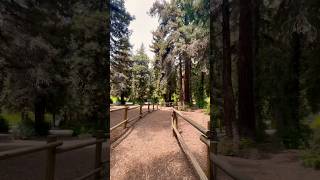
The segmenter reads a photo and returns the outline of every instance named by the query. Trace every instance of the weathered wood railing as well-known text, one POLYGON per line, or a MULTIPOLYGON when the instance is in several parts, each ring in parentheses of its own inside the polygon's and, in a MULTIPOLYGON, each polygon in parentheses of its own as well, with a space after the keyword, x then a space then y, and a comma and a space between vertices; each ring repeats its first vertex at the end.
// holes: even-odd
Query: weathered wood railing
MULTIPOLYGON (((217 180, 217 168, 218 168, 225 172, 227 175, 236 180, 250 180, 253 178, 248 177, 234 168, 227 162, 223 160, 222 156, 217 154, 217 143, 216 138, 214 133, 187 117, 186 117, 177 110, 173 108, 172 119, 172 127, 173 133, 177 139, 180 145, 198 176, 200 180, 217 180), (200 140, 206 144, 208 149, 208 171, 207 176, 199 164, 195 157, 191 152, 184 141, 178 130, 178 117, 180 117, 191 125, 201 133, 200 140)), ((210 125, 208 122, 208 128, 210 125)))
POLYGON ((145 114, 155 111, 155 104, 156 106, 156 110, 158 110, 158 102, 157 104, 153 103, 152 104, 152 111, 150 110, 151 108, 150 106, 151 104, 149 103, 145 104, 141 104, 138 106, 134 106, 136 107, 129 108, 129 106, 126 106, 122 108, 112 110, 109 112, 116 112, 114 111, 124 110, 123 121, 122 121, 116 125, 110 128, 110 131, 112 131, 119 127, 123 125, 124 127, 125 128, 126 128, 128 123, 138 118, 140 118, 141 119, 145 114), (133 117, 129 119, 128 118, 128 113, 131 109, 132 110, 136 109, 139 108, 139 113, 138 115, 133 117), (143 109, 143 105, 147 105, 148 106, 148 110, 144 112, 143 113, 142 107, 143 109))
POLYGON ((47 156, 46 161, 46 171, 44 180, 55 180, 55 173, 56 155, 66 152, 75 150, 83 148, 92 145, 96 145, 95 150, 95 168, 86 174, 80 177, 76 178, 76 180, 83 180, 93 176, 95 177, 95 180, 100 180, 102 177, 103 163, 107 163, 102 161, 102 143, 106 140, 102 131, 98 131, 97 136, 96 134, 96 139, 72 145, 64 146, 62 141, 57 141, 57 136, 48 136, 46 144, 33 147, 19 148, 20 149, 11 150, 0 152, 0 160, 4 160, 33 153, 42 151, 46 151, 47 156))

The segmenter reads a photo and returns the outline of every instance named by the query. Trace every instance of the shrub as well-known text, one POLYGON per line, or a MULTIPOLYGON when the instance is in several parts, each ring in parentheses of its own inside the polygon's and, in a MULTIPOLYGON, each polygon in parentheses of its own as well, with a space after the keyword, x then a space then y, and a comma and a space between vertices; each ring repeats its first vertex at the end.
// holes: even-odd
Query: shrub
POLYGON ((6 119, 4 119, 1 115, 0 117, 0 133, 8 133, 9 129, 9 125, 6 119))
POLYGON ((240 149, 243 149, 255 147, 256 143, 255 145, 254 141, 248 138, 241 138, 240 141, 240 149))
POLYGON ((315 120, 311 124, 311 128, 313 131, 312 137, 310 141, 309 142, 310 147, 302 153, 302 156, 303 164, 308 167, 312 167, 316 169, 320 169, 320 118, 319 116, 315 118, 315 120))
POLYGON ((34 124, 34 122, 28 117, 23 121, 18 122, 17 126, 14 126, 12 130, 14 136, 19 138, 26 139, 31 137, 35 135, 34 124))

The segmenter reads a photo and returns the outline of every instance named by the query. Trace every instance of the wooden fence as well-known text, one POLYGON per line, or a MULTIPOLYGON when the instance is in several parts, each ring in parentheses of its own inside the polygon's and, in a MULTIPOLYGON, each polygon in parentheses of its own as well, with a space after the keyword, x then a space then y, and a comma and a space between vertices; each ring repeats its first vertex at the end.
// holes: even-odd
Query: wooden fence
MULTIPOLYGON (((172 119, 172 127, 173 133, 177 139, 187 157, 198 176, 200 180, 217 180, 217 168, 218 168, 225 172, 227 175, 236 180, 252 180, 252 178, 248 177, 241 172, 237 170, 233 167, 227 162, 223 160, 222 156, 218 155, 217 147, 218 141, 217 141, 214 133, 207 129, 202 126, 191 119, 183 115, 177 110, 173 108, 172 119), (207 175, 200 166, 194 155, 193 155, 184 141, 178 130, 178 117, 180 117, 191 125, 201 133, 200 140, 206 144, 208 149, 208 171, 207 175)), ((210 125, 208 122, 208 128, 210 125)))
POLYGON ((46 151, 47 156, 46 157, 46 167, 45 180, 55 180, 55 167, 56 157, 58 154, 79 149, 83 148, 88 146, 95 145, 95 156, 94 169, 84 175, 80 177, 76 178, 76 180, 83 180, 88 178, 94 176, 95 180, 101 180, 102 176, 103 168, 103 164, 107 163, 107 161, 102 161, 102 144, 105 140, 104 136, 103 131, 99 131, 96 135, 96 139, 87 141, 72 145, 64 146, 62 141, 58 141, 56 136, 51 136, 53 135, 48 136, 46 144, 32 147, 21 148, 17 149, 0 152, 0 160, 4 160, 7 159, 21 156, 42 151, 46 151))
POLYGON ((128 107, 130 106, 126 106, 122 108, 112 110, 109 112, 114 112, 122 110, 124 110, 123 119, 123 121, 122 121, 116 125, 110 128, 110 132, 123 125, 125 130, 125 127, 126 129, 128 123, 134 120, 139 118, 140 119, 146 115, 147 114, 154 111, 159 109, 158 104, 159 103, 151 103, 153 104, 147 103, 149 104, 145 104, 148 106, 148 110, 144 112, 143 113, 142 107, 143 109, 143 104, 141 104, 137 106, 130 108, 128 107), (139 114, 136 116, 129 119, 128 118, 128 113, 131 109, 132 110, 139 108, 139 114), (152 104, 152 108, 151 110, 151 106, 152 104))

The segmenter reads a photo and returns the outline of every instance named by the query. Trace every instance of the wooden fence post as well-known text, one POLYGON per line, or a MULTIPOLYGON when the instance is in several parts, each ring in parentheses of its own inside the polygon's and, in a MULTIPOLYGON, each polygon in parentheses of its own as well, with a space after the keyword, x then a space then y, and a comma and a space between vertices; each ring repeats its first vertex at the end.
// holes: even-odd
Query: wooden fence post
POLYGON ((127 125, 128 113, 128 106, 125 106, 124 117, 124 122, 125 120, 124 127, 125 129, 127 125))
POLYGON ((173 110, 171 119, 172 121, 172 135, 175 136, 175 132, 173 128, 174 128, 175 124, 174 113, 175 113, 173 110))
POLYGON ((173 115, 175 120, 174 125, 177 130, 178 130, 178 118, 175 111, 174 111, 173 115))
MULTIPOLYGON (((56 146, 52 147, 47 149, 47 159, 46 164, 47 162, 46 169, 46 180, 54 180, 55 170, 55 162, 56 150, 56 146)), ((47 144, 58 141, 57 140, 57 136, 53 136, 51 135, 47 137, 47 144)))
POLYGON ((148 114, 150 111, 150 103, 148 101, 148 114))
POLYGON ((144 105, 140 104, 140 120, 142 117, 142 106, 144 105))
MULTIPOLYGON (((100 168, 102 167, 102 163, 101 159, 102 155, 102 142, 98 142, 96 143, 95 156, 95 169, 100 168)), ((104 135, 102 130, 98 130, 96 136, 96 140, 100 140, 102 139, 104 135)), ((101 178, 101 171, 98 171, 95 175, 95 180, 100 180, 101 178)))
MULTIPOLYGON (((208 171, 209 171, 208 175, 208 179, 211 180, 217 180, 217 168, 215 164, 214 163, 214 159, 211 159, 211 158, 210 154, 212 153, 216 155, 217 155, 217 148, 216 137, 209 137, 210 139, 210 143, 208 149, 208 171)), ((211 124, 209 120, 208 123, 208 128, 210 131, 214 131, 211 126, 211 124)), ((215 133, 212 133, 210 134, 215 136, 215 133)))
POLYGON ((157 109, 158 111, 158 107, 159 103, 157 103, 157 109))
POLYGON ((153 112, 154 110, 154 103, 152 104, 153 106, 153 112))

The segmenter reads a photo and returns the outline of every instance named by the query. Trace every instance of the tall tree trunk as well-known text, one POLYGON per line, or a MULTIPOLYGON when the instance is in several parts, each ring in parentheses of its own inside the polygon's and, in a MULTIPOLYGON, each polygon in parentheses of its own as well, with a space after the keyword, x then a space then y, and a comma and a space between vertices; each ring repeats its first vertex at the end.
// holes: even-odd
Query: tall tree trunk
POLYGON ((121 105, 125 105, 125 100, 124 99, 125 97, 123 91, 120 96, 121 100, 120 98, 121 105))
POLYGON ((263 139, 265 135, 265 130, 264 123, 262 117, 263 106, 262 103, 262 96, 260 88, 263 82, 259 81, 260 74, 261 72, 259 63, 259 59, 258 55, 259 51, 259 43, 260 39, 259 35, 260 25, 260 6, 262 6, 263 5, 262 0, 255 0, 253 6, 254 8, 253 15, 254 28, 253 26, 254 34, 254 39, 253 43, 254 47, 254 54, 253 56, 255 60, 253 63, 253 67, 254 67, 253 71, 254 77, 254 99, 255 108, 256 128, 256 137, 258 141, 264 140, 263 139))
POLYGON ((98 11, 106 13, 106 19, 103 19, 100 24, 98 40, 99 45, 100 53, 97 53, 97 77, 98 91, 96 95, 97 101, 96 107, 97 106, 96 110, 97 124, 97 128, 105 132, 109 132, 109 124, 110 118, 109 114, 110 108, 110 48, 110 1, 100 0, 99 7, 98 11))
POLYGON ((292 128, 298 131, 300 130, 300 121, 299 123, 300 115, 299 111, 300 109, 300 102, 299 104, 300 96, 300 82, 299 84, 300 76, 300 68, 301 48, 301 42, 302 36, 300 33, 294 32, 292 35, 291 39, 292 51, 291 63, 292 63, 292 75, 291 87, 293 87, 289 90, 291 91, 291 96, 289 101, 291 102, 292 114, 292 128))
POLYGON ((253 76, 254 50, 254 42, 253 17, 253 13, 254 9, 253 2, 257 0, 240 0, 240 17, 239 42, 239 59, 238 63, 239 101, 238 105, 239 111, 239 129, 242 136, 250 138, 255 139, 256 130, 255 113, 254 99, 253 76))
MULTIPOLYGON (((209 49, 209 69, 210 95, 210 125, 212 125, 208 128, 214 133, 215 133, 215 128, 217 123, 215 121, 215 117, 213 116, 214 108, 214 89, 215 84, 213 83, 214 81, 214 70, 215 52, 215 40, 214 36, 215 32, 214 25, 215 18, 214 11, 214 0, 210 0, 210 22, 209 49)), ((216 135, 215 137, 212 138, 216 138, 216 135)))
POLYGON ((43 128, 44 128, 43 126, 45 118, 45 105, 46 107, 45 99, 46 98, 41 95, 37 95, 36 99, 35 97, 34 107, 35 125, 35 131, 37 135, 46 135, 46 133, 43 128))
POLYGON ((229 9, 229 0, 223 0, 223 8, 222 12, 223 16, 223 23, 222 21, 223 29, 223 95, 223 99, 224 121, 226 132, 227 137, 232 138, 232 124, 235 120, 235 107, 233 93, 231 75, 231 57, 230 36, 230 29, 229 20, 230 16, 229 9))
POLYGON ((190 58, 185 56, 185 67, 184 84, 184 103, 188 105, 189 107, 191 104, 191 97, 190 86, 191 70, 191 62, 190 58))

